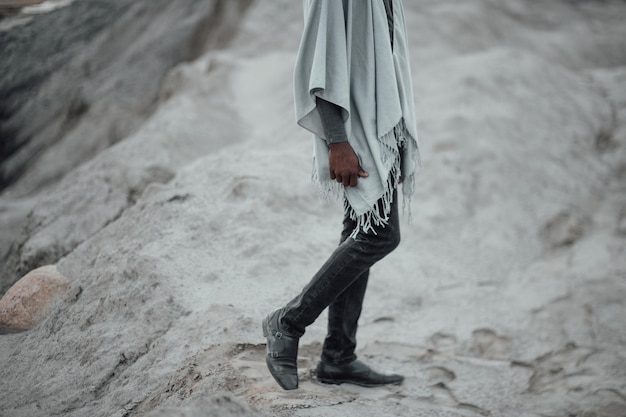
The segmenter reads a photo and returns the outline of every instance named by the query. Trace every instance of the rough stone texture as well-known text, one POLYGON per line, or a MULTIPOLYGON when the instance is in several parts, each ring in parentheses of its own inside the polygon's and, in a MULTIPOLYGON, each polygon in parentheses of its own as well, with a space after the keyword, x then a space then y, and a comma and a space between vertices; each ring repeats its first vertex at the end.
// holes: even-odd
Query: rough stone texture
MULTIPOLYGON (((96 162, 87 168, 85 164, 102 151, 132 134, 150 114, 157 110, 166 97, 168 72, 178 63, 195 58, 206 50, 223 47, 234 32, 249 0, 184 0, 174 3, 163 0, 127 0, 115 1, 85 0, 31 19, 24 24, 0 32, 0 185, 5 191, 0 196, 0 222, 3 232, 0 240, 0 294, 4 293, 20 276, 37 265, 56 262, 83 241, 110 222, 135 201, 148 184, 168 182, 182 161, 195 159, 202 154, 203 145, 194 146, 196 152, 174 148, 170 157, 167 150, 156 158, 150 153, 140 154, 138 164, 129 164, 127 158, 96 162), (108 163, 95 180, 90 175, 74 175, 74 179, 62 181, 65 175, 78 167, 84 173, 108 163)), ((209 115, 207 124, 214 122, 216 115, 209 115)), ((0 20, 5 23, 18 17, 0 20)))
POLYGON ((199 399, 186 406, 175 408, 171 407, 159 409, 145 415, 148 417, 260 417, 259 411, 254 411, 245 403, 228 394, 220 396, 214 396, 208 399, 199 399))
POLYGON ((246 4, 248 0, 182 0, 174 4, 166 0, 137 1, 125 0, 115 1, 88 0, 74 2, 69 6, 35 18, 9 31, 0 31, 0 47, 4 56, 0 63, 0 189, 10 186, 9 192, 15 196, 24 196, 52 183, 100 151, 126 137, 136 129, 154 109, 161 85, 168 70, 178 63, 195 58, 208 47, 221 47, 233 29, 230 17, 246 4), (59 163, 59 155, 63 155, 63 163, 59 163))
POLYGON ((49 311, 65 294, 71 281, 60 273, 55 265, 48 265, 36 269, 28 273, 10 288, 0 301, 0 331, 15 331, 28 330, 43 320, 49 311))
POLYGON ((309 179, 311 137, 293 123, 292 66, 302 22, 300 4, 291 0, 256 1, 229 47, 173 69, 154 115, 133 135, 67 175, 35 212, 42 223, 23 253, 47 248, 48 235, 63 248, 81 225, 101 222, 60 260, 57 266, 72 281, 67 298, 32 331, 0 336, 0 381, 11 381, 0 389, 0 415, 15 417, 79 417, 142 416, 165 409, 185 411, 204 398, 226 392, 268 416, 283 417, 459 417, 626 416, 626 331, 621 318, 626 316, 626 240, 622 230, 626 193, 626 5, 622 2, 576 3, 553 0, 406 0, 419 125, 425 163, 413 201, 413 223, 402 222, 403 241, 397 250, 373 269, 359 330, 357 355, 380 370, 404 373, 403 386, 368 389, 347 385, 332 388, 317 382, 314 373, 326 328, 324 315, 306 331, 299 350, 300 390, 283 392, 266 370, 259 319, 298 293, 336 245, 342 206, 319 205, 309 179), (166 183, 150 182, 165 171, 174 177, 166 183), (118 214, 102 224, 102 212, 118 214))

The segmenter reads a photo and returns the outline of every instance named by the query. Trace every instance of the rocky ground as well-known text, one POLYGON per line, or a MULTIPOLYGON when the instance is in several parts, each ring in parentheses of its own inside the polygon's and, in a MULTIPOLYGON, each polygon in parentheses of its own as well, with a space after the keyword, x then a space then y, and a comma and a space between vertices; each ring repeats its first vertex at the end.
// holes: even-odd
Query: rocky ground
MULTIPOLYGON (((419 176, 412 221, 403 220, 403 242, 395 252, 374 268, 360 326, 358 355, 380 369, 405 373, 403 386, 369 389, 346 385, 331 387, 318 383, 313 373, 325 331, 324 316, 308 329, 300 344, 301 389, 282 392, 265 369, 260 318, 298 293, 337 243, 341 207, 319 203, 309 177, 311 146, 309 135, 295 126, 291 90, 292 65, 302 25, 300 1, 253 2, 230 40, 170 69, 160 84, 155 108, 125 137, 74 167, 40 192, 18 194, 19 182, 0 196, 0 219, 7 250, 6 271, 52 263, 71 281, 67 294, 42 323, 27 332, 0 335, 0 416, 266 415, 271 416, 539 416, 620 417, 626 415, 626 131, 626 4, 622 2, 584 2, 513 0, 406 0, 416 101, 425 165, 419 176)), ((63 164, 63 141, 38 163, 63 164)))
MULTIPOLYGON (((100 197, 100 203, 85 205, 91 219, 87 222, 76 222, 70 227, 62 226, 64 236, 55 236, 34 253, 27 250, 33 237, 55 220, 51 211, 39 212, 40 201, 58 197, 58 182, 66 175, 102 151, 128 137, 139 129, 147 118, 156 111, 169 94, 164 85, 168 72, 179 63, 195 59, 208 49, 220 48, 230 39, 249 0, 184 0, 173 4, 167 1, 115 1, 85 0, 71 3, 45 14, 24 13, 0 19, 0 45, 2 52, 0 67, 0 184, 3 201, 1 210, 7 232, 0 235, 0 292, 4 292, 19 276, 44 263, 56 262, 127 207, 128 181, 116 184, 119 194, 100 197), (34 209, 33 218, 27 220, 24 215, 34 209), (108 214, 94 213, 103 210, 108 214)), ((166 181, 174 174, 169 172, 152 172, 145 181, 166 181)), ((51 205, 65 213, 76 212, 75 196, 73 201, 51 205), (70 210, 61 207, 68 203, 74 207, 70 210)), ((140 193, 145 183, 135 184, 132 193, 140 193)), ((45 2, 37 7, 48 5, 59 6, 58 2, 45 2)))

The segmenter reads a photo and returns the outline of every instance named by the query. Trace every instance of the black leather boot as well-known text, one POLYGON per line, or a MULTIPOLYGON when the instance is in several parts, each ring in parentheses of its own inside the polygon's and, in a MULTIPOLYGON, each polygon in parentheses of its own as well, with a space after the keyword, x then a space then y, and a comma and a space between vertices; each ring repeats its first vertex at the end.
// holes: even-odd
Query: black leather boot
POLYGON ((279 309, 266 317, 262 322, 263 334, 267 339, 266 358, 266 364, 272 376, 281 387, 286 390, 298 389, 297 361, 298 347, 299 338, 288 335, 281 331, 281 327, 279 321, 279 309))
POLYGON ((357 359, 347 364, 336 366, 320 361, 316 369, 317 376, 317 380, 323 383, 330 384, 336 384, 349 383, 366 387, 373 387, 391 384, 398 385, 402 383, 404 379, 403 375, 393 374, 389 375, 378 373, 357 359))

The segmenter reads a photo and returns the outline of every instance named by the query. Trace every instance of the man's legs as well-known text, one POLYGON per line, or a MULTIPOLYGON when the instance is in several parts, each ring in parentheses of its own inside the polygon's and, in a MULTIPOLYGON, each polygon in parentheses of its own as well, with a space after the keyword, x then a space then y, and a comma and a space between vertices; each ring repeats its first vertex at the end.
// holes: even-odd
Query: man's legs
MULTIPOLYGON (((322 359, 325 362, 339 365, 351 362, 357 358, 354 353, 356 346, 356 332, 369 277, 369 269, 367 269, 345 290, 328 306, 328 332, 323 346, 322 359)), ((344 217, 343 226, 340 243, 341 244, 348 238, 357 225, 346 213, 344 217)))
MULTIPOLYGON (((374 227, 374 231, 360 232, 353 238, 348 238, 343 241, 297 297, 290 301, 282 310, 280 316, 280 322, 284 327, 286 332, 298 337, 304 334, 305 328, 314 322, 324 309, 329 306, 358 280, 362 276, 366 278, 368 269, 396 248, 400 241, 397 196, 394 190, 388 224, 374 227)), ((358 319, 366 283, 357 283, 355 288, 346 294, 348 305, 352 308, 351 315, 358 319), (357 298, 349 298, 352 294, 357 298)))
POLYGON ((328 332, 324 342, 322 354, 322 361, 332 364, 339 365, 351 362, 357 358, 354 353, 356 346, 356 335, 359 317, 362 309, 362 305, 367 285, 369 274, 369 270, 364 273, 329 306, 328 315, 328 332))
POLYGON ((353 238, 347 238, 352 232, 356 224, 348 219, 344 220, 343 241, 297 297, 292 300, 283 308, 267 317, 263 322, 264 333, 268 339, 268 353, 266 361, 272 374, 282 387, 286 389, 297 388, 297 373, 296 360, 298 338, 303 335, 306 327, 314 322, 324 309, 330 306, 329 315, 329 334, 325 342, 321 365, 328 362, 328 366, 321 369, 326 377, 319 379, 320 367, 318 367, 318 379, 331 383, 352 382, 364 385, 378 385, 382 383, 401 383, 401 377, 395 375, 390 379, 373 371, 355 359, 354 351, 356 344, 355 339, 357 324, 367 283, 370 267, 397 247, 400 240, 397 195, 395 190, 388 223, 383 226, 375 226, 374 231, 360 232, 353 238), (358 379, 351 378, 358 373, 358 379), (350 364, 347 369, 342 364, 350 364))

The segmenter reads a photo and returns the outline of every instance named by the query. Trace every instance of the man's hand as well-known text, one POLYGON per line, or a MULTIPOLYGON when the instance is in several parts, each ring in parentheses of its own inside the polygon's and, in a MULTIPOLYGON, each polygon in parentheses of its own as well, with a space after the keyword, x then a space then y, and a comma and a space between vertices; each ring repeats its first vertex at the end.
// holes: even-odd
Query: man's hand
POLYGON ((360 166, 358 158, 354 151, 347 141, 342 142, 329 144, 329 164, 330 178, 335 180, 345 186, 349 186, 353 187, 357 185, 357 181, 359 177, 368 177, 368 174, 360 166))

